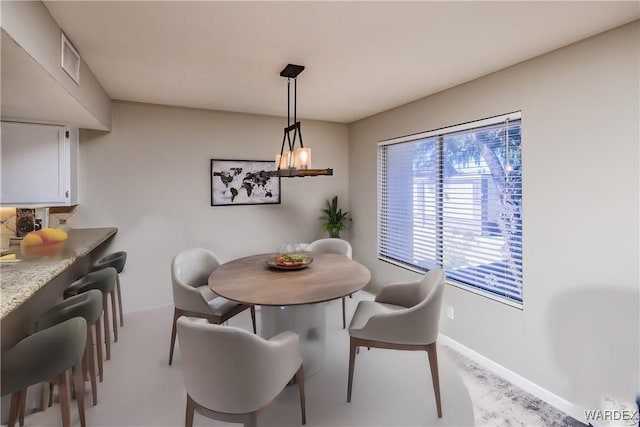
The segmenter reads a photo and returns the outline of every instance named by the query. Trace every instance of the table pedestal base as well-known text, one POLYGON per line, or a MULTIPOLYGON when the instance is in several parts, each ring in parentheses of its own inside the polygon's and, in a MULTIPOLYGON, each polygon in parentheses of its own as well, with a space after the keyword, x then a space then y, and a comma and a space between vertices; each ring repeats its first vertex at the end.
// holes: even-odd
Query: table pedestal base
POLYGON ((324 363, 326 348, 326 303, 285 306, 260 306, 261 320, 261 336, 268 339, 284 331, 290 330, 298 334, 300 341, 300 349, 303 359, 304 377, 307 378, 319 371, 324 363))

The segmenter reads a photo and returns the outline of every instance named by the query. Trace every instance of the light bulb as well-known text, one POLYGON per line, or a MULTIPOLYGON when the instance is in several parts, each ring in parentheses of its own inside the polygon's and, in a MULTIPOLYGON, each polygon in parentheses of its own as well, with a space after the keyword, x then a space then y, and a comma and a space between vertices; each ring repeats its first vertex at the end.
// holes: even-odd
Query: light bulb
POLYGON ((294 151, 294 155, 295 167, 298 169, 309 169, 311 164, 311 148, 299 148, 294 151))
POLYGON ((276 168, 279 169, 288 169, 293 166, 291 164, 290 166, 291 160, 291 151, 286 151, 288 152, 284 152, 281 156, 280 154, 276 155, 276 168))

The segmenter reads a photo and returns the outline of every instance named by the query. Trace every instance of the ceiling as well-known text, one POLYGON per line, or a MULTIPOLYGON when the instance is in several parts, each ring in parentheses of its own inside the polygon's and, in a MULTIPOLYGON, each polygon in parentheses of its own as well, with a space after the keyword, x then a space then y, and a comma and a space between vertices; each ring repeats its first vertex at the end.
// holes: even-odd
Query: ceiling
POLYGON ((73 43, 112 99, 159 104, 281 116, 286 115, 286 80, 278 74, 287 63, 302 64, 307 68, 298 78, 298 117, 348 123, 449 88, 640 18, 640 3, 635 1, 503 2, 345 2, 311 1, 289 2, 245 2, 57 1, 45 1, 45 5, 73 43))

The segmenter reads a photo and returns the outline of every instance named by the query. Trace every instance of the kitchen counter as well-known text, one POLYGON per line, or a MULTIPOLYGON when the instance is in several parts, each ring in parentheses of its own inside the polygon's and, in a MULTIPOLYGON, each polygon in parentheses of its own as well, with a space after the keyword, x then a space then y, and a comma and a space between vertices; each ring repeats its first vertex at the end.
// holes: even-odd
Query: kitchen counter
POLYGON ((22 305, 40 290, 72 266, 79 260, 89 254, 100 245, 116 234, 118 229, 114 227, 106 228, 73 229, 68 232, 68 238, 62 255, 54 259, 32 260, 24 260, 0 263, 0 319, 4 319, 22 305))

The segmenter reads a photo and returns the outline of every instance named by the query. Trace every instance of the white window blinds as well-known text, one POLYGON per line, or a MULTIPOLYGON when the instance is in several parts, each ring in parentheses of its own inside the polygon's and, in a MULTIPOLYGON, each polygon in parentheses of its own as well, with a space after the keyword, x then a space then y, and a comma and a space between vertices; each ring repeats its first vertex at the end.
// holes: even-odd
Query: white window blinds
POLYGON ((480 121, 382 142, 378 146, 378 255, 380 259, 423 271, 441 266, 446 272, 448 280, 518 305, 522 304, 522 219, 521 114, 517 112, 480 121))

